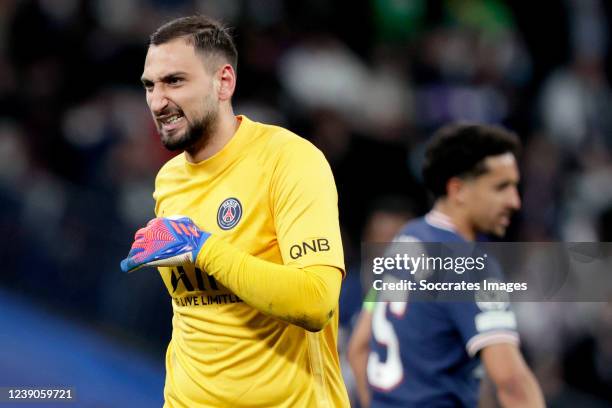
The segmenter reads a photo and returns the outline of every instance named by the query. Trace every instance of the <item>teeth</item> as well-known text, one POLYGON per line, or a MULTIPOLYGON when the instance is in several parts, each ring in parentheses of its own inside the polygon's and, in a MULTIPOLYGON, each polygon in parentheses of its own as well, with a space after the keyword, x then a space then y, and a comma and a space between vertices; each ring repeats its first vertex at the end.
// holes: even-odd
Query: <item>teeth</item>
POLYGON ((177 122, 182 116, 178 115, 174 115, 170 117, 163 120, 164 123, 169 124, 173 124, 177 122))

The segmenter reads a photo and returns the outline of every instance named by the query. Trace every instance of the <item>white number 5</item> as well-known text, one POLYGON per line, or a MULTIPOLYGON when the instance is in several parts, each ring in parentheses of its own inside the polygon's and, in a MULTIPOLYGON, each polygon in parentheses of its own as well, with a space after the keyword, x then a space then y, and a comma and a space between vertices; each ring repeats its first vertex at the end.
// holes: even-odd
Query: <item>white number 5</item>
POLYGON ((377 302, 374 308, 372 319, 372 333, 377 343, 385 345, 387 349, 387 356, 386 361, 382 362, 379 355, 373 351, 369 354, 367 369, 367 375, 370 385, 376 388, 388 391, 398 385, 403 380, 403 368, 400 356, 400 345, 392 324, 386 318, 387 305, 391 313, 399 317, 403 316, 406 310, 407 302, 377 302))

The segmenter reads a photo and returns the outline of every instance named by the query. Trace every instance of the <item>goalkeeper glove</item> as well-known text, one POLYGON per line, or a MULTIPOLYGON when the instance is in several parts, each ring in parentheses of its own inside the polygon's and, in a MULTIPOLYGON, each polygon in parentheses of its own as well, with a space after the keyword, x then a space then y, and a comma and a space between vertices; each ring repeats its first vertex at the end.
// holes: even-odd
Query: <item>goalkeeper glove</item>
POLYGON ((136 232, 135 239, 127 258, 121 261, 121 269, 125 272, 131 272, 145 266, 177 266, 195 262, 198 254, 210 234, 199 229, 190 218, 182 216, 165 218, 156 218, 150 221, 147 225, 136 232))

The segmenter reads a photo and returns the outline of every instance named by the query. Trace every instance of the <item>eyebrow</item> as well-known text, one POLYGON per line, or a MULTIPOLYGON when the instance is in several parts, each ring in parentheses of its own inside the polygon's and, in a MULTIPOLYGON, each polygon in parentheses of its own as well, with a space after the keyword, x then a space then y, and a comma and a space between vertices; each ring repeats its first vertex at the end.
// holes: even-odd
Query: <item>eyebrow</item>
MULTIPOLYGON (((179 76, 186 76, 187 74, 186 72, 180 71, 175 71, 177 72, 172 72, 161 77, 160 79, 163 83, 167 81, 171 78, 179 76)), ((141 77, 141 82, 146 85, 148 82, 149 84, 153 82, 152 80, 144 76, 141 77)))

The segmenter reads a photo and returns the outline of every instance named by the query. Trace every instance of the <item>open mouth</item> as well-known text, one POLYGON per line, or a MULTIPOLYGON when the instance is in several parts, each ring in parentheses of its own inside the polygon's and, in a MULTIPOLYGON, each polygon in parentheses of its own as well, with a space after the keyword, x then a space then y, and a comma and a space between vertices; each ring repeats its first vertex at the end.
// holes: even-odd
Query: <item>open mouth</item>
POLYGON ((162 117, 158 117, 158 120, 164 130, 172 130, 178 127, 184 120, 184 116, 180 113, 173 113, 175 114, 167 115, 162 117))
POLYGON ((500 223, 504 226, 509 226, 510 222, 511 215, 502 215, 500 218, 500 223))

